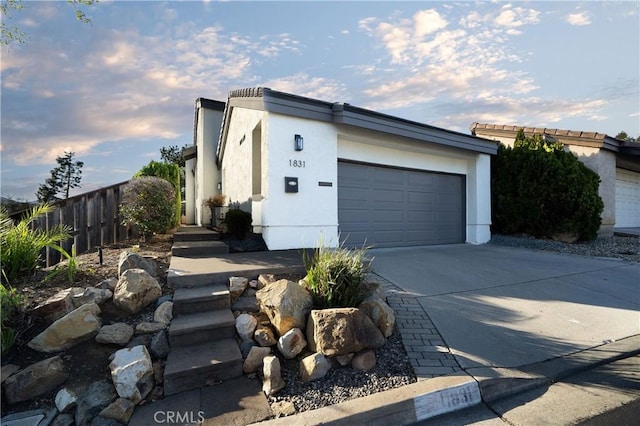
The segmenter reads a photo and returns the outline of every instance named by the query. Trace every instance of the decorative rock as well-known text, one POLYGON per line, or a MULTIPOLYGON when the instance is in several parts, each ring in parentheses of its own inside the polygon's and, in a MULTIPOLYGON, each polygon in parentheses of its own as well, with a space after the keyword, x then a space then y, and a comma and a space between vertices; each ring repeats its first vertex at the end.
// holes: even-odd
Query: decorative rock
POLYGON ((358 354, 353 357, 352 363, 352 367, 358 370, 367 371, 373 369, 376 365, 376 358, 374 350, 369 349, 358 354))
POLYGON ((367 282, 363 283, 363 300, 372 297, 376 297, 383 300, 385 299, 384 292, 383 288, 382 288, 381 284, 375 282, 371 282, 367 281, 367 282))
POLYGON ((335 358, 340 365, 344 367, 348 365, 352 360, 353 359, 355 354, 351 353, 347 354, 341 355, 335 357, 335 358))
POLYGON ((95 286, 96 288, 107 289, 111 290, 113 292, 118 281, 118 279, 113 277, 104 280, 99 283, 95 286))
POLYGON ((273 414, 276 418, 293 415, 297 412, 293 403, 289 401, 279 401, 271 404, 271 409, 273 414))
POLYGON ((281 366, 278 358, 270 354, 263 359, 263 373, 264 377, 263 384, 263 392, 268 396, 272 396, 285 387, 285 383, 281 375, 281 366))
POLYGON ((73 302, 73 297, 83 293, 84 289, 80 287, 72 287, 60 291, 36 307, 31 312, 32 315, 43 318, 50 322, 56 321, 75 309, 73 302))
POLYGON ((135 406, 133 402, 127 399, 121 398, 117 398, 115 401, 102 410, 98 415, 103 418, 115 420, 123 424, 127 424, 132 416, 135 406))
POLYGON ((74 416, 71 414, 59 414, 54 420, 51 424, 51 426, 73 426, 74 424, 74 416))
POLYGON ((257 289, 259 284, 258 280, 250 280, 248 284, 251 289, 257 289))
POLYGON ((245 296, 251 298, 255 297, 257 290, 253 288, 247 288, 249 289, 245 290, 245 296))
POLYGON ((136 346, 143 346, 150 347, 151 341, 154 335, 150 334, 141 334, 139 335, 135 335, 127 345, 126 347, 128 348, 132 348, 136 346))
POLYGON ((135 334, 151 334, 163 330, 167 328, 167 323, 151 322, 142 322, 137 324, 135 330, 135 334))
POLYGON ((246 374, 252 373, 258 371, 262 367, 263 363, 263 359, 271 353, 271 348, 255 346, 251 348, 247 357, 243 364, 243 372, 246 374))
POLYGON ((290 359, 294 358, 297 355, 307 346, 307 342, 302 331, 298 328, 293 328, 279 338, 278 341, 277 346, 279 350, 285 358, 290 359))
POLYGON ((229 277, 229 287, 230 299, 232 304, 240 297, 248 285, 248 279, 243 277, 229 277))
POLYGON ((260 326, 255 330, 254 335, 254 339, 259 345, 264 347, 276 345, 277 341, 271 328, 270 327, 260 326))
POLYGON ((257 288, 258 290, 263 288, 276 281, 275 275, 271 274, 260 274, 258 278, 258 284, 257 288))
POLYGON ((145 346, 136 346, 136 347, 118 350, 115 354, 113 361, 109 364, 114 385, 118 394, 122 398, 127 398, 137 404, 153 389, 153 368, 150 356, 145 346))
POLYGON ((247 356, 251 349, 252 348, 256 346, 256 343, 252 340, 250 341, 243 341, 240 345, 241 354, 245 357, 247 356))
POLYGON ((150 351, 153 356, 158 359, 163 359, 167 357, 170 351, 170 347, 167 330, 162 330, 154 335, 151 341, 149 348, 150 351))
POLYGON ((368 316, 358 309, 354 308, 333 308, 335 309, 313 310, 310 315, 307 327, 307 339, 310 349, 328 356, 333 356, 359 352, 364 349, 382 347, 385 343, 385 338, 368 316))
POLYGON ((69 348, 80 342, 91 338, 101 326, 100 313, 100 307, 94 303, 90 303, 81 306, 63 317, 57 320, 41 333, 32 339, 28 344, 29 347, 35 350, 48 353, 61 351, 69 348))
POLYGON ((63 361, 58 355, 33 364, 19 372, 7 378, 4 384, 4 394, 7 402, 10 404, 29 400, 35 397, 53 390, 67 379, 68 375, 64 370, 63 361))
POLYGON ((89 425, 93 419, 97 417, 101 410, 110 404, 117 396, 113 384, 105 380, 102 380, 91 384, 78 400, 75 416, 75 424, 79 426, 89 425))
POLYGON ((73 303, 76 308, 81 306, 87 303, 95 303, 99 305, 110 299, 113 295, 112 291, 108 289, 100 289, 92 287, 87 287, 82 294, 78 294, 74 295, 72 299, 73 303))
POLYGON ((163 303, 168 301, 172 301, 172 297, 174 297, 170 294, 166 294, 164 295, 163 295, 156 300, 156 308, 157 308, 163 303))
POLYGON ((331 368, 331 364, 328 358, 326 358, 322 353, 315 353, 302 359, 300 365, 299 374, 302 381, 307 382, 321 378, 325 376, 331 368))
POLYGON ((6 426, 26 426, 31 425, 35 426, 42 425, 49 425, 56 416, 57 412, 55 408, 50 409, 38 409, 15 413, 2 417, 2 424, 6 426))
POLYGON ((173 302, 169 301, 166 301, 156 308, 154 315, 154 321, 159 323, 163 323, 168 325, 171 321, 173 317, 173 302))
POLYGON ((112 344, 123 346, 129 342, 134 333, 134 328, 125 323, 117 323, 110 325, 106 325, 101 327, 95 339, 97 343, 112 344))
POLYGON ((236 318, 235 325, 237 331, 243 341, 250 341, 252 338, 257 325, 257 319, 253 316, 249 314, 241 314, 236 318))
POLYGON ((14 364, 7 364, 1 367, 0 378, 0 383, 4 383, 4 381, 20 369, 20 367, 14 364))
POLYGON ((114 291, 113 301, 116 306, 127 313, 135 314, 154 301, 162 295, 162 291, 160 286, 157 281, 149 273, 142 269, 128 269, 121 275, 114 291))
POLYGON ((158 269, 156 263, 152 260, 144 257, 136 253, 128 251, 123 251, 120 255, 118 265, 118 276, 121 277, 126 270, 135 269, 142 269, 149 273, 152 277, 158 277, 158 269))
POLYGON ((361 304, 357 307, 368 316, 386 338, 392 335, 395 327, 395 316, 391 307, 381 298, 374 296, 370 296, 360 303, 361 304))
POLYGON ((56 394, 55 399, 55 403, 57 410, 61 413, 67 413, 76 406, 78 400, 78 396, 72 391, 66 388, 63 388, 56 394))
POLYGON ((306 318, 312 306, 312 296, 305 288, 289 280, 284 279, 279 281, 274 282, 255 293, 262 310, 267 314, 272 324, 280 336, 281 336, 293 328, 297 328, 304 329, 306 324, 306 318))

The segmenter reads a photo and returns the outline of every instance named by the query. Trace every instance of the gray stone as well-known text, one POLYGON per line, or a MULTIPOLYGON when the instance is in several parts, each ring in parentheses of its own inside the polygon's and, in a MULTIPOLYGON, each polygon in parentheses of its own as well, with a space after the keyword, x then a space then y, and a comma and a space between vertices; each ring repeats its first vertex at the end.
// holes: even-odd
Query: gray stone
POLYGON ((259 284, 258 280, 250 280, 249 283, 249 287, 252 289, 257 289, 259 284))
POLYGON ((263 382, 263 392, 268 396, 272 396, 285 387, 286 385, 281 375, 281 366, 278 358, 270 354, 263 359, 263 373, 264 377, 263 382))
POLYGON ((71 414, 59 414, 54 420, 51 424, 51 426, 73 426, 74 424, 74 416, 71 414))
POLYGON ((89 425, 92 420, 97 417, 101 410, 110 404, 117 396, 113 384, 105 380, 102 380, 91 384, 86 391, 82 393, 78 401, 75 416, 75 422, 77 426, 84 426, 89 425))
POLYGON ((306 382, 319 379, 325 376, 331 368, 331 363, 327 357, 320 353, 315 353, 302 359, 300 365, 299 374, 302 381, 306 382))
POLYGON ((235 303, 238 299, 244 292, 248 285, 248 279, 244 277, 229 277, 229 289, 231 304, 235 303))
POLYGON ((114 277, 112 277, 104 280, 99 283, 95 286, 96 288, 107 289, 111 290, 113 292, 117 283, 118 279, 114 277))
POLYGON ((156 302, 156 308, 160 306, 163 303, 168 301, 172 301, 173 296, 170 294, 165 294, 158 298, 156 302))
POLYGON ((111 325, 106 325, 101 327, 95 339, 97 343, 108 344, 113 344, 123 346, 127 344, 131 339, 134 333, 134 328, 125 323, 116 323, 111 325))
POLYGON ((146 346, 148 348, 150 347, 153 336, 152 334, 141 334, 139 335, 135 335, 127 345, 126 347, 129 348, 142 345, 142 346, 146 346))
POLYGON ((256 295, 262 311, 266 313, 280 337, 293 328, 305 329, 306 323, 306 319, 312 306, 312 296, 307 290, 298 284, 285 279, 270 284, 257 292, 256 295))
POLYGON ((121 275, 114 291, 113 302, 120 309, 128 313, 133 314, 140 312, 145 307, 157 300, 162 294, 161 286, 149 273, 142 269, 128 269, 121 275))
POLYGON ((169 301, 166 301, 156 308, 154 315, 154 321, 159 323, 163 323, 168 325, 171 321, 173 317, 173 302, 169 301))
POLYGON ((75 309, 73 301, 73 297, 83 293, 84 289, 80 287, 71 287, 58 292, 33 309, 32 309, 30 313, 35 316, 43 318, 49 322, 53 322, 61 318, 75 309))
POLYGON ((271 408, 273 415, 277 418, 286 416, 290 416, 296 414, 295 406, 292 402, 288 401, 279 401, 271 404, 271 408))
POLYGON ((50 424, 56 416, 57 412, 55 408, 51 409, 44 409, 31 410, 12 414, 2 417, 1 421, 3 426, 45 426, 50 424))
POLYGON ((149 349, 151 353, 155 358, 159 359, 163 359, 167 357, 170 351, 170 345, 167 330, 162 330, 155 334, 150 342, 149 349))
POLYGON ((240 345, 240 349, 243 356, 247 356, 250 351, 256 344, 253 340, 249 341, 243 341, 240 345))
POLYGON ((81 306, 53 323, 41 333, 32 339, 28 344, 29 347, 35 350, 48 353, 61 351, 70 348, 82 341, 92 338, 101 326, 100 313, 100 307, 94 303, 90 303, 81 306))
POLYGON ((273 331, 270 327, 266 326, 259 326, 254 333, 254 340, 261 346, 267 347, 268 346, 273 346, 277 344, 277 339, 276 339, 273 331))
POLYGON ((21 368, 17 365, 13 364, 7 364, 1 367, 0 378, 0 383, 4 383, 4 381, 20 369, 21 368))
POLYGON ((288 359, 292 359, 296 357, 307 346, 307 342, 302 331, 298 328, 293 328, 279 338, 278 341, 277 346, 280 352, 284 357, 288 359))
POLYGON ((368 316, 386 338, 392 335, 395 327, 395 316, 392 309, 382 298, 375 296, 370 296, 363 301, 362 301, 358 307, 360 310, 368 316))
POLYGON ((153 368, 150 356, 145 346, 137 346, 132 348, 121 349, 116 352, 113 361, 108 365, 111 371, 112 379, 118 394, 121 398, 126 398, 137 404, 150 392, 154 385, 153 378, 153 368))
POLYGON ((151 334, 156 333, 167 328, 168 324, 164 323, 154 322, 142 322, 137 324, 135 328, 135 334, 151 334))
POLYGON ((157 264, 153 260, 144 257, 137 253, 127 251, 123 251, 120 255, 118 265, 118 276, 121 277, 126 270, 135 269, 142 269, 149 273, 153 277, 158 277, 158 269, 157 264))
POLYGON ((239 336, 241 337, 243 341, 248 341, 252 340, 254 332, 256 328, 257 324, 257 319, 253 316, 249 314, 241 314, 236 318, 235 323, 235 327, 239 336))
POLYGON ((102 410, 98 415, 106 419, 111 419, 124 424, 128 423, 133 413, 135 406, 133 402, 127 399, 121 398, 117 398, 115 401, 102 410))
POLYGON ((376 366, 376 359, 375 352, 370 349, 359 353, 355 355, 351 363, 352 367, 358 370, 364 371, 368 371, 372 369, 376 366))
POLYGON ((370 318, 357 308, 333 308, 335 309, 313 310, 310 315, 307 327, 307 339, 310 349, 328 356, 334 356, 360 352, 365 349, 382 347, 387 341, 370 318))
POLYGON ((352 360, 353 359, 355 354, 351 353, 348 353, 350 354, 339 355, 335 357, 336 361, 343 367, 349 365, 349 364, 352 360))
POLYGON ((102 289, 91 287, 87 287, 81 294, 77 294, 72 297, 73 304, 76 308, 88 303, 95 303, 99 305, 111 299, 113 295, 112 291, 108 289, 102 289))
POLYGON ((68 375, 65 371, 62 359, 58 355, 39 362, 35 363, 7 378, 3 386, 4 394, 6 401, 10 404, 29 400, 37 396, 44 394, 53 390, 67 379, 68 375))
POLYGON ((66 388, 62 388, 56 395, 55 398, 55 403, 57 410, 61 413, 66 413, 73 409, 77 405, 78 397, 75 392, 66 388))
POLYGON ((263 367, 263 359, 271 353, 271 349, 268 347, 263 347, 255 346, 251 348, 247 357, 243 364, 243 372, 246 374, 254 373, 263 367))

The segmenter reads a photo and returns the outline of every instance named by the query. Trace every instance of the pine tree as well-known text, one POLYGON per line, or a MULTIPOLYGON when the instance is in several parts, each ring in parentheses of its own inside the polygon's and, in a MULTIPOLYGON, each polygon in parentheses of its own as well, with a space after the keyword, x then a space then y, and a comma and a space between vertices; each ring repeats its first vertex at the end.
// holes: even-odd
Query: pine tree
POLYGON ((57 200, 59 194, 63 195, 64 199, 69 198, 69 193, 71 189, 80 187, 80 183, 82 176, 82 168, 85 164, 81 161, 74 161, 75 152, 65 152, 64 156, 55 158, 59 166, 51 170, 51 175, 44 183, 40 185, 37 194, 38 201, 47 203, 57 200))

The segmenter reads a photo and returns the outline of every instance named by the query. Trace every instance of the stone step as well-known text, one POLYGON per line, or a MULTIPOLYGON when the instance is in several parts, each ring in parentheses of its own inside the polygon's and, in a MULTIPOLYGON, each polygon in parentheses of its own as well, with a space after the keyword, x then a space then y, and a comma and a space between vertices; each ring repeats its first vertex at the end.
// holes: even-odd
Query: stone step
POLYGON ((191 257, 198 257, 218 255, 229 253, 229 246, 223 242, 210 240, 211 241, 174 241, 171 250, 172 256, 191 257))
POLYGON ((234 337, 236 333, 235 326, 235 318, 230 309, 222 309, 218 310, 202 312, 179 316, 173 319, 169 327, 169 340, 172 347, 176 347, 195 344, 203 342, 229 338, 234 337))
POLYGON ((173 348, 167 359, 164 374, 164 395, 170 395, 193 389, 200 388, 218 383, 222 381, 242 376, 242 355, 235 339, 231 338, 217 341, 173 348))
POLYGON ((176 289, 173 295, 173 316, 176 317, 183 315, 219 309, 225 309, 230 307, 230 299, 228 287, 222 284, 216 284, 207 286, 188 288, 180 288, 176 289))
POLYGON ((174 242, 193 241, 205 241, 220 240, 220 233, 209 229, 204 227, 186 226, 185 228, 184 226, 179 228, 173 235, 174 242))

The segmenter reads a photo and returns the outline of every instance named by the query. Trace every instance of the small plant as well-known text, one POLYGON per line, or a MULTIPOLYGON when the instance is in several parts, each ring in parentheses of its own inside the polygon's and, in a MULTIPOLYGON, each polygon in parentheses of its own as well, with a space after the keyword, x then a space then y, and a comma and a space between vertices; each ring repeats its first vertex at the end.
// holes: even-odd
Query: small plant
MULTIPOLYGON (((68 278, 70 283, 75 283, 75 276, 79 268, 79 264, 77 259, 76 248, 74 243, 71 248, 71 253, 69 253, 63 248, 59 245, 51 244, 49 247, 58 251, 67 261, 67 270, 68 278)), ((53 271, 51 271, 45 278, 46 282, 60 273, 62 269, 57 265, 56 266, 53 271)))
POLYGON ((366 260, 366 248, 356 249, 348 249, 341 244, 335 249, 324 247, 321 241, 318 248, 314 249, 313 255, 309 257, 305 254, 304 259, 307 275, 304 280, 304 285, 311 293, 316 307, 324 308, 357 307, 363 297, 364 281, 370 266, 370 260, 366 260))
POLYGON ((226 200, 226 196, 222 194, 218 194, 214 196, 209 198, 205 201, 205 205, 212 209, 216 207, 220 207, 224 206, 226 200))
POLYGON ((17 224, 10 218, 4 207, 0 208, 0 248, 2 271, 2 279, 6 285, 21 277, 34 271, 38 265, 43 248, 70 238, 68 226, 55 226, 48 230, 33 229, 32 224, 40 216, 51 212, 54 208, 47 204, 42 204, 32 209, 17 224))
POLYGON ((14 318, 21 308, 23 301, 22 296, 14 289, 5 287, 4 285, 0 284, 0 320, 1 334, 0 338, 1 352, 4 353, 10 349, 15 344, 16 336, 12 323, 14 318))
POLYGON ((149 239, 155 233, 164 233, 173 226, 174 214, 175 191, 172 184, 161 178, 148 176, 133 179, 123 188, 123 196, 120 210, 123 225, 135 225, 139 227, 145 239, 149 239))
POLYGON ((251 214, 242 210, 238 209, 232 209, 227 212, 225 216, 224 223, 228 232, 234 236, 239 239, 244 239, 249 231, 250 231, 252 220, 251 214))

